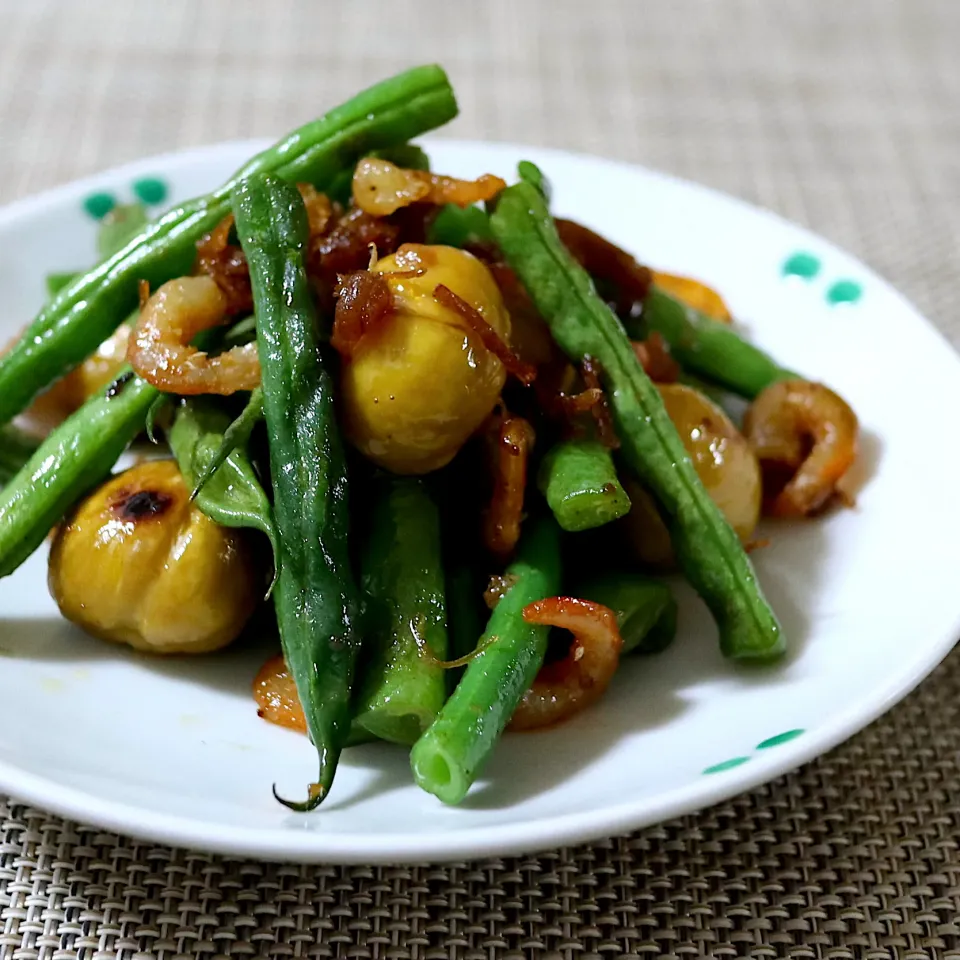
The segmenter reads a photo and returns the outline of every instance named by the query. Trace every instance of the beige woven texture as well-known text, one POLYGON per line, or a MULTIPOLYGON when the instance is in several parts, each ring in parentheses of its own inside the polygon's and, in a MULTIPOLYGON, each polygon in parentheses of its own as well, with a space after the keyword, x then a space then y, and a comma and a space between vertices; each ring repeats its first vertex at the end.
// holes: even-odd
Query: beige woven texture
MULTIPOLYGON (((896 284, 955 341, 960 342, 957 286, 960 246, 960 4, 955 0, 535 0, 301 3, 0 0, 0 202, 136 157, 226 138, 278 134, 371 81, 417 61, 441 60, 452 74, 463 111, 451 135, 526 142, 600 153, 672 171, 772 208, 852 250, 896 284)), ((157 847, 68 823, 15 803, 0 803, 0 957, 13 959, 174 957, 551 958, 623 957, 960 958, 960 654, 953 655, 913 696, 847 744, 800 771, 717 808, 626 837, 536 857, 431 868, 324 868, 263 865, 157 847)))

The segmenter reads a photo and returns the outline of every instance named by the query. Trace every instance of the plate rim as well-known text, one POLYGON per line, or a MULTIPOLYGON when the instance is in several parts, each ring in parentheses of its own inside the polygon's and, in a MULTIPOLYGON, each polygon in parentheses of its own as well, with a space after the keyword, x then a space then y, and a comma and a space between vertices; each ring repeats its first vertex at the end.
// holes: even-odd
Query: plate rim
MULTIPOLYGON (((947 657, 960 635, 960 609, 949 629, 891 674, 886 683, 874 687, 824 724, 749 764, 698 779, 645 800, 521 822, 451 830, 430 835, 341 833, 220 825, 186 816, 162 813, 115 801, 24 770, 15 764, 0 758, 0 791, 51 813, 149 842, 160 842, 206 852, 284 862, 342 864, 396 864, 439 863, 486 857, 536 853, 554 848, 623 834, 718 804, 796 769, 857 734, 914 690, 947 657)), ((525 153, 542 159, 545 166, 552 157, 611 168, 650 180, 671 183, 805 237, 822 249, 856 264, 861 273, 946 346, 960 370, 960 358, 949 339, 896 288, 857 257, 809 229, 763 207, 717 189, 638 164, 579 152, 500 141, 434 137, 416 138, 426 146, 492 150, 517 158, 525 153)), ((78 194, 142 172, 154 173, 207 161, 226 151, 258 151, 273 142, 268 138, 244 138, 162 153, 133 160, 16 200, 0 208, 0 229, 56 206, 78 194)))

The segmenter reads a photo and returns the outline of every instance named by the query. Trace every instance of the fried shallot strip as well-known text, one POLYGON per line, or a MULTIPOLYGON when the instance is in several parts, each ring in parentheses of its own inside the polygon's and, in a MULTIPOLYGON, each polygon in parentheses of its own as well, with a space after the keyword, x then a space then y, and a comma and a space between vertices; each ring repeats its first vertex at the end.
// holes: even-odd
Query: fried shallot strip
POLYGON ((462 317, 471 331, 477 334, 486 349, 499 359, 508 373, 513 375, 525 385, 532 383, 536 376, 536 367, 521 360, 504 341, 496 330, 487 322, 479 311, 445 285, 439 284, 434 290, 434 297, 440 304, 457 313, 462 317))
POLYGON ((677 381, 680 373, 680 367, 671 355, 669 348, 661 334, 654 330, 646 339, 632 342, 633 351, 648 377, 656 383, 673 383, 677 381))
POLYGON ((226 300, 226 310, 228 314, 247 313, 253 310, 253 302, 248 267, 245 256, 239 244, 230 244, 229 237, 234 221, 233 215, 227 215, 210 233, 205 235, 197 244, 196 273, 211 277, 216 283, 226 300))
POLYGON ((524 495, 526 484, 528 459, 535 440, 534 430, 529 422, 522 417, 507 415, 501 419, 495 435, 494 454, 494 480, 491 501, 483 519, 483 540, 488 550, 496 556, 504 558, 512 554, 519 538, 523 515, 524 495))
POLYGON ((619 439, 615 431, 609 405, 600 381, 602 369, 598 360, 588 355, 583 358, 581 370, 584 383, 588 391, 599 391, 599 399, 591 405, 590 410, 595 420, 598 436, 601 442, 610 449, 619 449, 619 439))

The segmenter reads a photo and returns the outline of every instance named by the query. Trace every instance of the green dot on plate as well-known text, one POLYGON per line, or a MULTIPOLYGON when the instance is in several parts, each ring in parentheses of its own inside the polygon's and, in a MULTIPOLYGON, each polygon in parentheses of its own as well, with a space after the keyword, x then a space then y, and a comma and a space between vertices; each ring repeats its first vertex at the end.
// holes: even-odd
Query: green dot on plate
POLYGON ((756 749, 761 750, 784 744, 802 735, 805 731, 801 728, 792 729, 766 739, 757 744, 756 749))
POLYGON ((166 199, 168 191, 167 186, 162 180, 155 178, 142 178, 134 182, 132 186, 135 194, 144 204, 157 204, 161 203, 166 199))
POLYGON ((112 210, 116 204, 116 200, 114 196, 108 193, 103 192, 92 194, 86 197, 83 202, 83 206, 86 212, 92 217, 99 220, 112 210))
POLYGON ((862 286, 857 282, 850 280, 841 280, 834 283, 827 292, 826 299, 830 304, 835 305, 846 303, 851 304, 855 303, 861 298, 863 291, 862 286))
POLYGON ((739 766, 749 761, 749 756, 737 756, 708 767, 703 770, 703 774, 710 774, 719 773, 739 766))
POLYGON ((813 254, 801 251, 793 254, 785 261, 782 267, 782 273, 786 276, 795 276, 805 279, 813 279, 819 273, 821 266, 821 261, 813 254))

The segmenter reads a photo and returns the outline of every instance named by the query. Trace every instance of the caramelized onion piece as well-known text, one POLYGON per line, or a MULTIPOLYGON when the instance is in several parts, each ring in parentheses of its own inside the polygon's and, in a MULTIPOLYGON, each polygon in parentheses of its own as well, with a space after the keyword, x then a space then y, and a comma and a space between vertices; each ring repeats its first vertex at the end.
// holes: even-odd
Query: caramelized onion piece
POLYGON ((336 292, 337 302, 330 343, 342 356, 349 357, 353 355, 363 337, 385 320, 392 308, 391 292, 385 280, 381 275, 364 270, 353 272, 341 278, 336 292))
POLYGON ((248 268, 245 256, 239 245, 229 243, 229 235, 234 223, 233 215, 228 215, 208 234, 197 243, 197 254, 196 273, 210 277, 215 281, 226 301, 226 313, 231 314, 249 312, 254 308, 248 268))
POLYGON ((434 290, 434 297, 442 305, 458 313, 464 320, 471 331, 477 334, 486 349, 497 357, 507 371, 526 385, 532 383, 536 376, 536 368, 522 360, 513 353, 497 332, 474 307, 443 284, 439 284, 434 290))
POLYGON ((583 436, 587 431, 587 424, 594 421, 598 434, 602 430, 608 441, 617 444, 606 406, 606 397, 596 375, 598 367, 588 359, 586 373, 580 373, 564 359, 555 360, 539 368, 535 389, 539 407, 547 416, 560 425, 565 436, 572 437, 583 436), (591 419, 585 422, 584 417, 589 414, 591 419))
POLYGON ((596 359, 588 355, 583 358, 581 369, 582 376, 588 391, 598 391, 600 399, 592 404, 590 409, 595 421, 599 440, 610 449, 619 449, 619 440, 614 429, 613 423, 608 403, 600 382, 602 368, 596 359))
POLYGON ((388 216, 400 209, 418 202, 425 202, 436 205, 451 203, 463 207, 491 199, 507 186, 499 177, 484 175, 474 181, 467 181, 422 171, 401 168, 386 160, 368 157, 360 161, 355 168, 352 183, 352 194, 355 205, 366 213, 376 216, 388 216))
POLYGON ((494 575, 490 579, 484 592, 483 597, 485 604, 489 610, 493 610, 505 594, 515 585, 519 578, 515 575, 494 575))
POLYGON ((501 419, 496 435, 494 458, 494 473, 493 492, 490 505, 484 516, 483 527, 483 540, 489 551, 498 557, 505 558, 512 553, 519 538, 522 519, 528 460, 535 438, 533 428, 526 419, 516 416, 506 416, 501 419))
POLYGON ((489 256, 487 251, 471 246, 471 251, 485 262, 499 289, 511 320, 511 346, 521 359, 537 367, 559 360, 563 356, 553 339, 546 322, 539 313, 529 295, 511 268, 503 262, 489 256))
POLYGON ((304 734, 308 731, 305 716, 298 696, 294 679, 288 669, 282 655, 278 654, 266 662, 258 672, 253 684, 253 694, 258 706, 258 716, 270 722, 304 734))
POLYGON ((619 313, 628 313, 633 306, 645 300, 652 283, 652 271, 640 264, 628 253, 587 228, 573 221, 557 218, 556 226, 560 239, 583 268, 595 278, 612 286, 615 309, 619 313))
POLYGON ((632 347, 637 358, 647 375, 653 381, 659 383, 674 383, 679 379, 680 367, 671 355, 668 345, 659 332, 653 331, 645 340, 632 342, 632 347))
POLYGON ((307 272, 320 298, 322 308, 331 312, 334 308, 334 297, 342 275, 365 269, 369 262, 371 244, 375 245, 379 256, 384 257, 397 249, 401 232, 398 225, 387 220, 374 217, 355 207, 345 213, 334 211, 335 217, 328 223, 324 233, 311 237, 307 258, 307 272))

